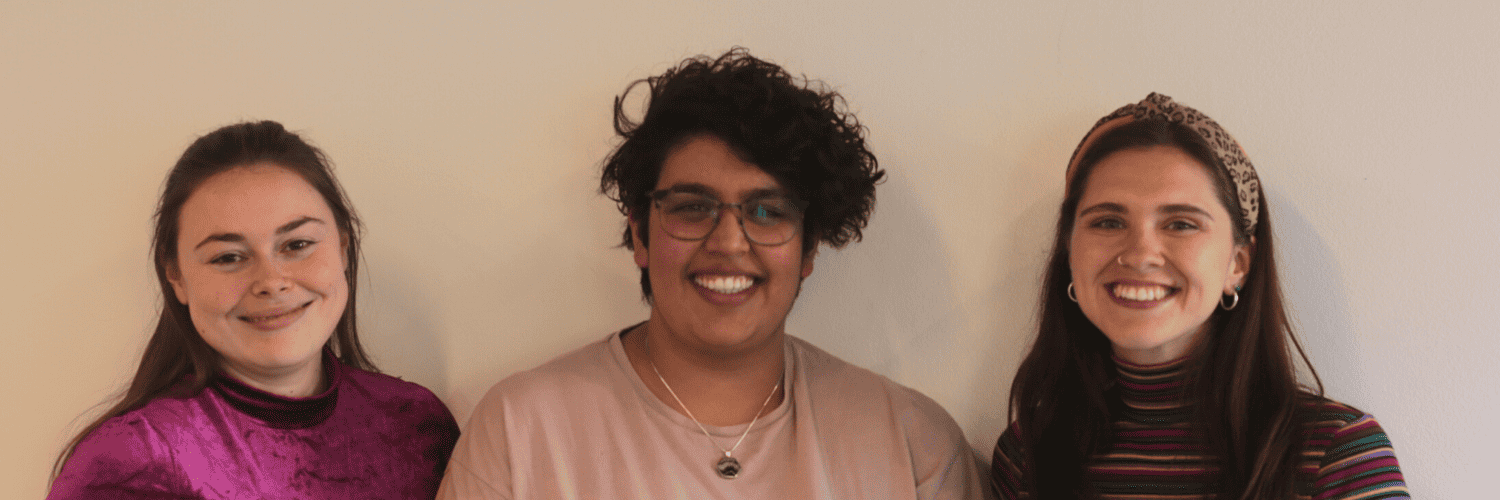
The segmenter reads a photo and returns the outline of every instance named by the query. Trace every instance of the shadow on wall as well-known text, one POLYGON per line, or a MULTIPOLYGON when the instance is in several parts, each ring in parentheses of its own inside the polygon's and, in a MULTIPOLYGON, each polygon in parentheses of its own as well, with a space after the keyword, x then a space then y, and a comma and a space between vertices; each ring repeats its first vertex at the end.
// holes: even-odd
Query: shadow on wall
MULTIPOLYGON (((1312 364, 1319 371, 1328 397, 1359 406, 1357 402, 1368 400, 1365 388, 1359 381, 1366 380, 1358 362, 1359 354, 1345 293, 1341 287, 1345 283, 1335 257, 1325 241, 1298 208, 1276 190, 1267 188, 1266 192, 1272 214, 1277 246, 1278 269, 1282 283, 1284 298, 1293 327, 1312 364)), ((1311 385, 1311 379, 1303 373, 1304 383, 1311 385)))
POLYGON ((977 421, 970 438, 987 460, 998 436, 1009 424, 1008 416, 1010 389, 1018 368, 1035 339, 1040 291, 1054 238, 1059 206, 1063 195, 1063 167, 1065 158, 1076 145, 1077 123, 1092 123, 1093 116, 1077 116, 1028 126, 1027 130, 1041 128, 1041 132, 1028 132, 1009 145, 1009 151, 995 151, 991 157, 1004 159, 987 168, 997 172, 996 199, 991 217, 995 233, 984 255, 993 263, 992 275, 979 278, 987 286, 982 292, 981 328, 986 338, 974 347, 984 352, 980 371, 973 374, 968 393, 975 395, 974 405, 977 421))
POLYGON ((437 323, 431 319, 437 312, 430 295, 417 285, 423 282, 407 271, 407 267, 395 259, 367 259, 361 269, 362 279, 359 300, 359 322, 361 341, 379 369, 386 374, 420 384, 440 396, 449 394, 446 373, 447 365, 437 323))
MULTIPOLYGON (((1001 240, 996 257, 1000 263, 998 277, 991 281, 991 288, 986 295, 990 297, 991 339, 983 346, 993 363, 986 365, 984 372, 976 375, 971 393, 982 394, 988 405, 979 409, 987 424, 996 427, 995 438, 1009 423, 1008 412, 1011 383, 1021 362, 1029 351, 1036 335, 1040 290, 1052 244, 1061 192, 1037 198, 1007 217, 1011 229, 1001 240)), ((994 446, 993 440, 975 445, 994 446)), ((1018 186, 1035 184, 1011 183, 1018 186)))
POLYGON ((888 166, 887 179, 878 189, 876 211, 864 233, 864 240, 839 251, 821 247, 814 272, 804 283, 802 292, 788 321, 788 331, 850 362, 909 384, 914 376, 949 365, 947 353, 959 347, 955 341, 961 313, 954 297, 949 258, 942 246, 931 215, 922 208, 898 166, 888 166))

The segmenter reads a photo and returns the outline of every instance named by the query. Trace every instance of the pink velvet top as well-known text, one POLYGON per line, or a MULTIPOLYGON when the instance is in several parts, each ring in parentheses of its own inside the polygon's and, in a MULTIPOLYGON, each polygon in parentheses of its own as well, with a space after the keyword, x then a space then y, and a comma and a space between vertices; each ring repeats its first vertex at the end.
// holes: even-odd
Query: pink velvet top
POLYGON ((287 398, 264 392, 226 376, 218 376, 201 392, 188 398, 159 398, 136 410, 111 419, 80 442, 53 485, 47 499, 433 499, 459 431, 453 416, 431 392, 417 384, 345 366, 325 350, 324 363, 330 386, 323 393, 305 398, 287 398))

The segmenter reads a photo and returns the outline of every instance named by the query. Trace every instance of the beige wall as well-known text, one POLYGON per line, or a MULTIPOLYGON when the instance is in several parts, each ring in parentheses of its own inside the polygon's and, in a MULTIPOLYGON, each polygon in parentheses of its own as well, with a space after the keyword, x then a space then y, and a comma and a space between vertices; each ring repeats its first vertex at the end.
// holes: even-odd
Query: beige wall
POLYGON ((960 421, 975 448, 987 451, 1004 425, 1006 388, 1029 339, 1039 268, 1060 194, 1064 159, 1096 117, 1156 90, 1208 112, 1237 136, 1261 170, 1277 225, 1286 288, 1310 353, 1332 395, 1378 415, 1391 433, 1414 491, 1424 498, 1472 498, 1495 465, 1500 302, 1497 118, 1500 113, 1500 8, 1491 2, 1376 2, 956 1, 929 2, 676 1, 437 7, 379 0, 336 6, 257 2, 100 2, 72 6, 26 1, 0 5, 0 314, 5 320, 0 490, 38 498, 56 450, 92 410, 130 376, 159 301, 147 257, 149 218, 164 171, 193 137, 240 119, 278 119, 328 150, 369 229, 361 312, 368 345, 386 371, 433 388, 464 422, 478 397, 496 380, 644 318, 629 253, 614 247, 621 219, 596 191, 598 162, 611 144, 610 99, 631 80, 658 72, 684 56, 739 46, 839 87, 871 130, 871 144, 890 175, 864 242, 840 252, 824 250, 789 323, 789 331, 935 397, 960 421))

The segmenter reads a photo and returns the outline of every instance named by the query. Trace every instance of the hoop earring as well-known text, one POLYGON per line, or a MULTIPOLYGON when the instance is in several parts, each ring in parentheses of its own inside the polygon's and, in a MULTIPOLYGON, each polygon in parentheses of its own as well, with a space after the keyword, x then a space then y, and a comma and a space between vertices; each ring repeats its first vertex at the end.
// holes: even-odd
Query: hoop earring
POLYGON ((1076 293, 1074 289, 1074 285, 1071 281, 1067 288, 1067 294, 1070 299, 1074 302, 1078 302, 1078 297, 1077 299, 1076 293))
POLYGON ((1239 299, 1238 290, 1239 292, 1239 287, 1236 287, 1236 289, 1232 296, 1232 301, 1226 305, 1222 296, 1220 302, 1221 308, 1227 311, 1232 310, 1238 305, 1239 299))

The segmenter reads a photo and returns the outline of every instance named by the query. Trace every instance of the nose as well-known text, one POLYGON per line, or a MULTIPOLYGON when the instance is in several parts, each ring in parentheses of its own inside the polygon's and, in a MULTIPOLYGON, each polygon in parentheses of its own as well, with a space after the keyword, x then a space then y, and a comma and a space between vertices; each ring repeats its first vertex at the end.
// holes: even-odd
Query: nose
POLYGON ((1164 265, 1163 249, 1160 237, 1156 232, 1145 226, 1138 229, 1132 229, 1127 237, 1123 250, 1116 257, 1116 263, 1133 270, 1144 271, 1164 265))
POLYGON ((710 251, 718 253, 730 254, 747 251, 750 243, 743 229, 743 220, 737 207, 726 206, 721 208, 716 225, 706 239, 705 248, 710 251))
POLYGON ((251 291, 255 296, 270 297, 289 291, 292 286, 292 281, 284 274, 281 263, 263 261, 257 266, 255 278, 251 286, 251 291))

